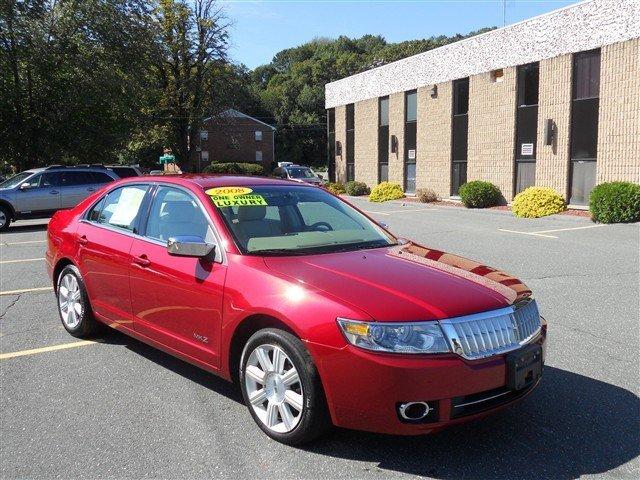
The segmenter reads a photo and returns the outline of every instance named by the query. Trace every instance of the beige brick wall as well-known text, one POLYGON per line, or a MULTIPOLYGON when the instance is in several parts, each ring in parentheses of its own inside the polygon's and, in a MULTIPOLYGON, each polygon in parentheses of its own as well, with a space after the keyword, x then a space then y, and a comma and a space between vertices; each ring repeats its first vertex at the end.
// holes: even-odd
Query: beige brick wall
POLYGON ((391 150, 391 138, 393 134, 397 137, 398 145, 397 153, 389 152, 389 181, 403 185, 404 163, 404 91, 390 95, 389 103, 389 133, 390 137, 389 144, 391 150))
POLYGON ((335 165, 335 176, 337 182, 344 182, 346 178, 346 106, 337 106, 335 109, 335 137, 336 143, 340 142, 342 149, 341 155, 338 155, 336 150, 335 165))
POLYGON ((488 72, 470 77, 469 119, 468 140, 468 156, 467 179, 488 181, 498 186, 506 199, 511 201, 513 190, 514 162, 516 84, 516 68, 505 68, 502 82, 494 82, 488 72))
POLYGON ((608 181, 622 180, 640 183, 640 40, 637 39, 601 47, 601 69, 597 163, 597 183, 608 181))
POLYGON ((418 89, 417 151, 416 182, 416 188, 430 188, 443 198, 450 196, 451 171, 451 127, 452 105, 452 82, 437 84, 437 98, 430 97, 431 86, 418 89))
POLYGON ((544 60, 539 63, 539 98, 537 148, 536 153, 536 185, 552 188, 566 199, 568 188, 569 148, 570 134, 572 55, 564 55, 556 58, 544 60), (545 130, 547 118, 555 121, 556 135, 552 145, 545 145, 545 130))
POLYGON ((355 104, 355 180, 364 182, 371 187, 377 185, 378 169, 378 98, 361 101, 355 104))

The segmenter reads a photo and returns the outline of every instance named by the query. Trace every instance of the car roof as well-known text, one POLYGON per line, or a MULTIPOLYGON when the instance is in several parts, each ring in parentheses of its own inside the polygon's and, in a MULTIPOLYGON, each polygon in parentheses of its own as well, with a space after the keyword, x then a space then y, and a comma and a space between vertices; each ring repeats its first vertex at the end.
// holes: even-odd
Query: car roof
POLYGON ((154 175, 142 177, 131 177, 123 180, 135 182, 143 181, 148 182, 158 181, 162 182, 180 184, 191 184, 196 185, 204 189, 219 187, 236 186, 262 186, 271 185, 275 186, 279 185, 286 186, 301 186, 310 188, 314 187, 297 182, 268 177, 233 175, 199 174, 183 174, 179 175, 154 175))

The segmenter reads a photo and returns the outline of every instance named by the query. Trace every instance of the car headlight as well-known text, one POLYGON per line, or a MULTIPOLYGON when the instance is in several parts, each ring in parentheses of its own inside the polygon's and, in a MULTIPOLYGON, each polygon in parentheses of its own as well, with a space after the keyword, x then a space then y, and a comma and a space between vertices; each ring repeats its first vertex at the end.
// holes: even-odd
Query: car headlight
POLYGON ((434 321, 425 322, 395 323, 367 322, 338 318, 337 321, 346 339, 353 345, 368 350, 384 352, 416 354, 439 353, 445 353, 450 352, 450 348, 438 323, 434 321))

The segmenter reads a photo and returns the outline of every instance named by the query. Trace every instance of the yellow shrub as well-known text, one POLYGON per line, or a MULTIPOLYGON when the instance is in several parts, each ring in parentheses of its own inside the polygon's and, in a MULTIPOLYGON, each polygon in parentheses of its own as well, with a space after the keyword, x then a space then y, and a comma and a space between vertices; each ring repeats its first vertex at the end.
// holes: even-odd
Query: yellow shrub
POLYGON ((404 198, 405 195, 401 186, 397 184, 389 182, 381 182, 380 184, 373 188, 368 199, 372 202, 383 202, 396 199, 404 198))
POLYGON ((536 218, 556 214, 566 210, 566 204, 563 198, 550 188, 540 187, 529 187, 515 196, 512 205, 512 211, 517 217, 536 218))

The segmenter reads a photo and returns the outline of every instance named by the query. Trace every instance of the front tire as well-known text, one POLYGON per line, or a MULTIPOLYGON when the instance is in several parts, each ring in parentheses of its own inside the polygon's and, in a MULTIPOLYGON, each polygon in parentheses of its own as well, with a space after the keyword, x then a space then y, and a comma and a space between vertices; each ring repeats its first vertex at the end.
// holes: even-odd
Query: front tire
POLYGON ((312 441, 327 431, 331 424, 319 375, 310 354, 300 340, 290 333, 275 328, 267 328, 257 332, 248 339, 243 351, 240 364, 240 385, 245 402, 255 422, 270 437, 282 443, 293 445, 298 445, 312 441))
POLYGON ((12 218, 11 217, 11 213, 7 207, 5 206, 0 206, 0 232, 6 231, 9 227, 11 223, 12 218))
POLYGON ((61 320, 64 327, 70 334, 76 337, 83 338, 89 336, 98 330, 98 324, 93 315, 86 289, 81 275, 78 269, 73 265, 66 265, 58 277, 56 293, 58 301, 58 309, 61 320))

